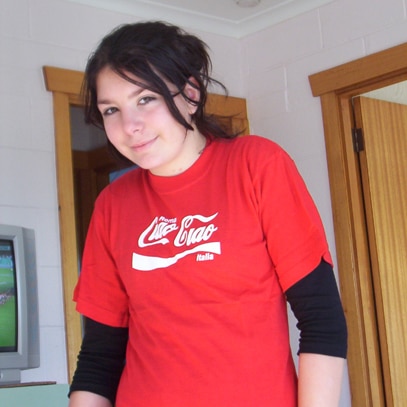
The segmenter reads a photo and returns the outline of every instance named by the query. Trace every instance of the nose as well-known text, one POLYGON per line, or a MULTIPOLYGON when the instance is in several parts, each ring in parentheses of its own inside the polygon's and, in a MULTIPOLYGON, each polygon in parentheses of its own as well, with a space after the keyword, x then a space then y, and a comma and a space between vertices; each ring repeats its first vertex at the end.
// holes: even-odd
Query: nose
POLYGON ((140 113, 136 113, 134 110, 128 109, 130 110, 122 111, 122 125, 124 130, 126 134, 131 136, 138 132, 142 131, 144 121, 140 113))

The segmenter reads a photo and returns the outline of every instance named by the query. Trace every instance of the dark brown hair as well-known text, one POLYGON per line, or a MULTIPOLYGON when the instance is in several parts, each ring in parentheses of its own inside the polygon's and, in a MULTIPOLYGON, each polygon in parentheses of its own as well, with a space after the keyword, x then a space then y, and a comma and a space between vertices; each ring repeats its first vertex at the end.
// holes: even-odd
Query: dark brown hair
POLYGON ((230 134, 211 116, 206 115, 204 109, 210 83, 219 86, 227 93, 225 86, 210 76, 212 66, 207 45, 201 40, 195 36, 187 33, 180 28, 160 21, 153 22, 142 22, 119 26, 104 38, 89 59, 86 68, 83 90, 85 102, 85 121, 103 128, 103 119, 97 107, 97 91, 96 84, 98 75, 103 68, 108 67, 128 81, 162 95, 172 116, 187 129, 193 129, 179 111, 173 99, 174 95, 170 92, 166 83, 171 82, 186 100, 196 105, 196 111, 192 118, 198 130, 207 138, 232 138, 236 135, 230 134), (199 90, 200 97, 198 101, 190 100, 184 92, 186 83, 199 90), (129 74, 138 78, 137 82, 129 74))

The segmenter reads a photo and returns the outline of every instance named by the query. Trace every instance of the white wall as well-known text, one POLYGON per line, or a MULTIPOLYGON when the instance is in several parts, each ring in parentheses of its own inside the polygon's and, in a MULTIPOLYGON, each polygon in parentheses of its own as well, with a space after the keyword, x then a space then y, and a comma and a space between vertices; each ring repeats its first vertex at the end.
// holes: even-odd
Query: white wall
MULTIPOLYGON (((42 362, 40 368, 22 374, 25 381, 55 380, 60 383, 67 383, 64 340, 63 312, 53 130, 52 97, 45 89, 41 68, 46 65, 83 70, 88 54, 103 35, 118 24, 137 20, 137 18, 111 12, 103 11, 61 0, 0 0, 0 222, 35 228, 37 238, 39 274, 41 339, 42 362)), ((244 38, 240 41, 212 34, 198 32, 213 50, 214 74, 228 86, 231 95, 247 97, 252 132, 264 135, 278 142, 292 155, 305 179, 321 213, 333 254, 335 259, 334 239, 319 99, 312 97, 308 81, 308 75, 407 41, 406 0, 337 0, 321 8, 244 38)), ((341 407, 350 407, 349 392, 346 379, 341 407)))

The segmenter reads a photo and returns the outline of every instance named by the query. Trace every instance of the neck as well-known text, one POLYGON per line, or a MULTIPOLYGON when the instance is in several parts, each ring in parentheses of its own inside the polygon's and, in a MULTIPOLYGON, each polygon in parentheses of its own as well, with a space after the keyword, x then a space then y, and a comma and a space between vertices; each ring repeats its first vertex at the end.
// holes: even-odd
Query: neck
POLYGON ((187 131, 183 142, 183 150, 179 158, 173 164, 175 165, 171 168, 158 168, 150 170, 153 175, 162 176, 175 176, 181 174, 187 170, 198 160, 200 156, 203 152, 206 146, 207 142, 206 138, 195 128, 195 130, 187 131))

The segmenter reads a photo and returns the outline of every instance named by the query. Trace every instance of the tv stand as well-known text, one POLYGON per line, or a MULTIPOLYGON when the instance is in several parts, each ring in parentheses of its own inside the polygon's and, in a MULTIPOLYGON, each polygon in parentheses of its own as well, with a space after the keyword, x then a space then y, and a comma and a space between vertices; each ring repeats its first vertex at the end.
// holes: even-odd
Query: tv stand
POLYGON ((0 406, 25 407, 67 407, 69 402, 68 396, 69 390, 69 384, 58 384, 46 381, 47 382, 33 382, 7 385, 0 387, 0 406))
POLYGON ((54 385, 57 383, 54 381, 44 381, 42 382, 35 382, 15 383, 8 383, 0 384, 0 388, 11 388, 20 387, 39 386, 50 385, 54 385))

